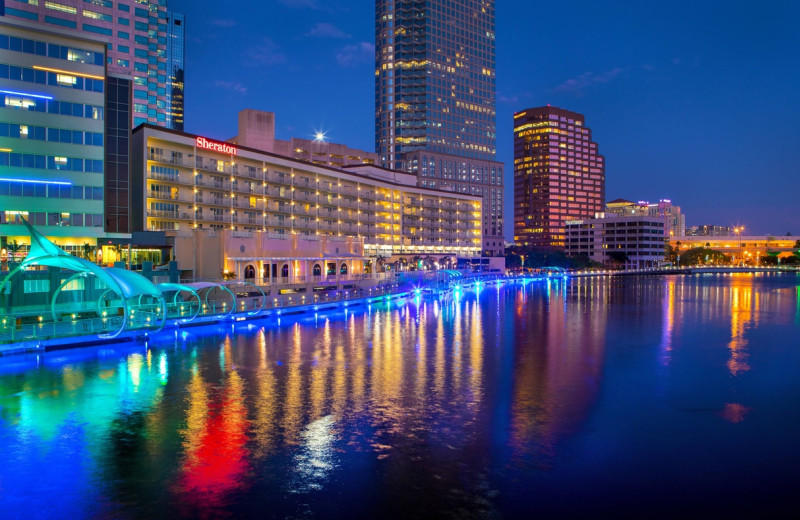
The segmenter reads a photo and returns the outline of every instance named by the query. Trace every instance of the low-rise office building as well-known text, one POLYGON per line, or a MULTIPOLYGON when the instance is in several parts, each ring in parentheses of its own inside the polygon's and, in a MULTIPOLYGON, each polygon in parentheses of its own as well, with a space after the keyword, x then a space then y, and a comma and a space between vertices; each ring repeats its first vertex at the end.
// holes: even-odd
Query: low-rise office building
MULTIPOLYGON (((380 257, 388 261, 391 257, 422 255, 447 256, 457 258, 481 256, 481 197, 416 186, 416 176, 368 165, 353 166, 343 169, 313 164, 284 156, 150 125, 142 125, 133 131, 132 192, 134 230, 165 231, 168 236, 195 230, 233 231, 257 234, 260 240, 284 240, 293 235, 312 240, 317 237, 352 237, 363 241, 363 256, 380 257)), ((241 257, 240 251, 225 251, 228 258, 241 257)), ((266 251, 274 245, 262 244, 266 251)))
POLYGON ((656 217, 642 216, 621 217, 617 215, 609 216, 600 213, 596 218, 590 219, 567 221, 565 225, 566 237, 566 254, 571 255, 586 254, 591 260, 605 264, 623 264, 629 268, 658 267, 665 259, 666 240, 664 220, 656 217))
POLYGON ((664 219, 666 235, 670 237, 682 236, 686 233, 685 216, 682 212, 680 207, 672 204, 671 200, 667 199, 660 199, 658 203, 652 203, 645 201, 634 202, 623 199, 617 199, 606 203, 606 214, 616 214, 620 216, 656 216, 664 219))

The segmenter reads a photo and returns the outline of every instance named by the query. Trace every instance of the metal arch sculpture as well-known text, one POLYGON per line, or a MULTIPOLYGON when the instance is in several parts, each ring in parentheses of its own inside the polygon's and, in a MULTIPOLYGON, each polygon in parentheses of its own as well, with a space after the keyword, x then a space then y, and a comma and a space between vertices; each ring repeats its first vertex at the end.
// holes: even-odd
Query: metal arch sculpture
POLYGON ((257 314, 265 309, 267 300, 267 296, 261 288, 257 285, 253 283, 245 281, 239 280, 241 281, 232 281, 224 283, 223 285, 229 288, 236 285, 252 286, 256 288, 261 294, 261 304, 259 308, 251 311, 244 311, 247 316, 253 316, 257 314))
POLYGON ((32 265, 38 265, 56 267, 79 272, 89 272, 102 279, 107 286, 117 289, 116 293, 120 296, 124 308, 122 325, 116 332, 97 335, 104 338, 115 338, 123 331, 127 324, 127 304, 122 287, 98 266, 85 260, 70 255, 48 240, 31 226, 24 218, 20 217, 31 238, 31 245, 29 253, 23 261, 5 277, 0 288, 0 295, 8 289, 10 292, 10 281, 18 272, 32 265))
POLYGON ((193 296, 197 301, 197 309, 191 317, 187 318, 179 317, 175 318, 176 322, 188 323, 194 320, 199 315, 202 305, 202 300, 198 293, 192 288, 186 285, 170 283, 161 283, 156 286, 163 295, 174 291, 173 301, 172 304, 177 307, 178 303, 178 298, 181 293, 187 292, 193 296))
MULTIPOLYGON (((83 278, 91 274, 87 272, 79 272, 64 280, 59 286, 54 293, 50 303, 51 310, 51 314, 54 322, 59 320, 55 309, 57 297, 66 286, 74 280, 79 278, 83 278)), ((105 295, 107 291, 104 291, 98 301, 105 295)))
POLYGON ((126 292, 126 297, 130 298, 137 297, 140 306, 143 297, 150 297, 157 301, 160 310, 160 314, 156 328, 156 332, 162 331, 166 323, 167 308, 166 307, 166 300, 156 286, 146 278, 136 273, 121 268, 111 267, 103 270, 110 274, 126 292))
POLYGON ((230 294, 232 300, 231 309, 226 312, 226 313, 219 315, 224 318, 228 317, 235 311, 236 303, 236 296, 229 288, 222 284, 209 282, 195 282, 185 285, 195 290, 199 296, 202 292, 203 294, 202 299, 205 305, 208 306, 208 297, 214 288, 218 288, 230 294))
POLYGON ((128 327, 129 300, 142 295, 151 296, 161 301, 160 307, 164 315, 158 324, 158 331, 164 327, 166 310, 165 301, 155 286, 148 280, 140 275, 119 268, 103 268, 87 260, 75 257, 66 252, 51 242, 20 216, 20 220, 26 228, 31 238, 31 245, 29 253, 17 267, 7 274, 0 285, 0 294, 10 290, 10 281, 17 273, 30 266, 36 265, 62 268, 76 273, 58 288, 51 302, 51 312, 54 312, 54 299, 67 283, 80 276, 93 275, 104 283, 108 289, 101 294, 98 303, 110 291, 115 292, 121 300, 122 314, 122 321, 120 327, 115 331, 98 334, 100 338, 108 339, 117 337, 128 327))

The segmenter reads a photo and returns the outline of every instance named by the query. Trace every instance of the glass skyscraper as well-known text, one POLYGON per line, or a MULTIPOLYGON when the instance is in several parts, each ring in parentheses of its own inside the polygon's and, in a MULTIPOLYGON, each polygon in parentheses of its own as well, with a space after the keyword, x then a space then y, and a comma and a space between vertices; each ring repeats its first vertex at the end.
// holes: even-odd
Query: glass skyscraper
POLYGON ((167 110, 166 127, 183 132, 184 126, 184 79, 185 15, 169 11, 167 19, 167 43, 166 47, 167 69, 167 86, 166 90, 167 98, 167 110))
POLYGON ((376 149, 384 166, 417 174, 419 186, 449 190, 481 196, 483 200, 483 254, 502 254, 503 250, 503 164, 496 162, 495 14, 493 0, 376 0, 376 149))
POLYGON ((107 44, 107 72, 109 76, 132 79, 133 110, 130 123, 132 128, 144 122, 182 130, 183 120, 183 100, 182 87, 184 15, 167 12, 167 0, 63 0, 54 1, 34 0, 6 1, 5 16, 38 22, 44 27, 70 29, 104 39, 107 44), (181 71, 179 83, 175 78, 173 71, 177 69, 181 71), (180 95, 176 96, 172 92, 180 82, 180 95), (173 100, 181 105, 173 109, 169 103, 173 100))

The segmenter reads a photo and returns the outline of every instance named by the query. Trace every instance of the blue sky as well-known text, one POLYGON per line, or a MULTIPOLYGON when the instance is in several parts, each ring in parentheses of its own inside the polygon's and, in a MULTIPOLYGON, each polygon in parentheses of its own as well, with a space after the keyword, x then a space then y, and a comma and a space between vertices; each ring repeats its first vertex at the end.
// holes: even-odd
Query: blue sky
MULTIPOLYGON (((745 225, 748 234, 800 234, 800 213, 795 202, 800 192, 800 47, 796 36, 800 1, 599 1, 545 2, 534 0, 497 0, 498 160, 506 163, 506 235, 511 239, 513 190, 512 112, 548 103, 584 114, 607 164, 607 199, 657 200, 666 197, 683 208, 688 224, 745 225)), ((236 135, 236 113, 246 107, 276 112, 278 138, 309 137, 321 127, 333 141, 368 150, 374 150, 374 3, 366 0, 272 0, 231 2, 229 10, 221 10, 219 0, 169 0, 169 7, 187 16, 186 131, 220 139, 236 135)))

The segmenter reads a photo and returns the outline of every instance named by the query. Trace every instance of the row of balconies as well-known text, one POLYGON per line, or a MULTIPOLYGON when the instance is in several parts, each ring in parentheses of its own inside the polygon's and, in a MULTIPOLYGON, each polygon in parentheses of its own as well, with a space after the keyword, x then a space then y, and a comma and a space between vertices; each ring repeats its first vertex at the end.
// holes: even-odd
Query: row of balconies
MULTIPOLYGON (((259 169, 253 171, 227 166, 220 170, 215 163, 198 161, 196 166, 198 170, 203 170, 230 177, 253 179, 262 184, 264 181, 286 186, 303 187, 319 191, 323 191, 338 195, 347 195, 358 198, 375 199, 375 191, 370 189, 359 189, 355 186, 340 186, 338 182, 332 183, 318 183, 315 179, 311 179, 304 176, 293 176, 289 173, 285 173, 281 176, 279 172, 273 171, 264 172, 259 169)), ((148 178, 181 184, 195 184, 193 179, 194 175, 190 172, 182 172, 178 175, 148 172, 148 178)), ((149 159, 157 162, 182 166, 188 168, 195 168, 195 163, 187 160, 180 160, 151 155, 149 159)), ((198 180, 197 185, 209 185, 208 182, 215 183, 206 179, 198 180)), ((224 189, 230 189, 230 179, 224 182, 224 189)))
MULTIPOLYGON (((190 185, 194 187, 201 187, 242 194, 280 198, 287 200, 305 201, 336 206, 348 207, 356 209, 371 209, 375 206, 372 200, 380 202, 397 204, 399 209, 399 199, 398 195, 371 192, 368 190, 342 189, 341 194, 363 199, 361 201, 339 198, 339 193, 321 190, 310 193, 306 193, 296 190, 292 191, 282 190, 277 186, 262 186, 258 184, 250 185, 240 182, 235 184, 227 179, 223 180, 207 178, 199 178, 187 173, 176 176, 171 174, 165 174, 152 172, 148 174, 150 179, 180 185, 190 185), (328 194, 335 196, 328 201, 328 194)), ((425 208, 436 209, 455 209, 459 211, 474 211, 474 206, 469 203, 455 203, 451 201, 444 202, 424 200, 420 206, 425 208)))
MULTIPOLYGON (((222 197, 203 197, 197 196, 197 201, 186 197, 171 197, 170 193, 151 192, 149 198, 220 206, 226 209, 241 209, 259 212, 283 213, 289 215, 334 219, 387 224, 397 224, 401 223, 400 215, 342 212, 337 211, 336 213, 320 211, 316 208, 305 208, 299 205, 278 204, 273 202, 265 204, 259 199, 254 207, 249 200, 232 201, 231 199, 222 197)), ((438 227, 464 229, 480 226, 480 221, 476 219, 468 219, 464 217, 435 213, 427 213, 423 211, 421 215, 405 215, 402 220, 407 223, 418 223, 422 227, 439 223, 438 227)))

